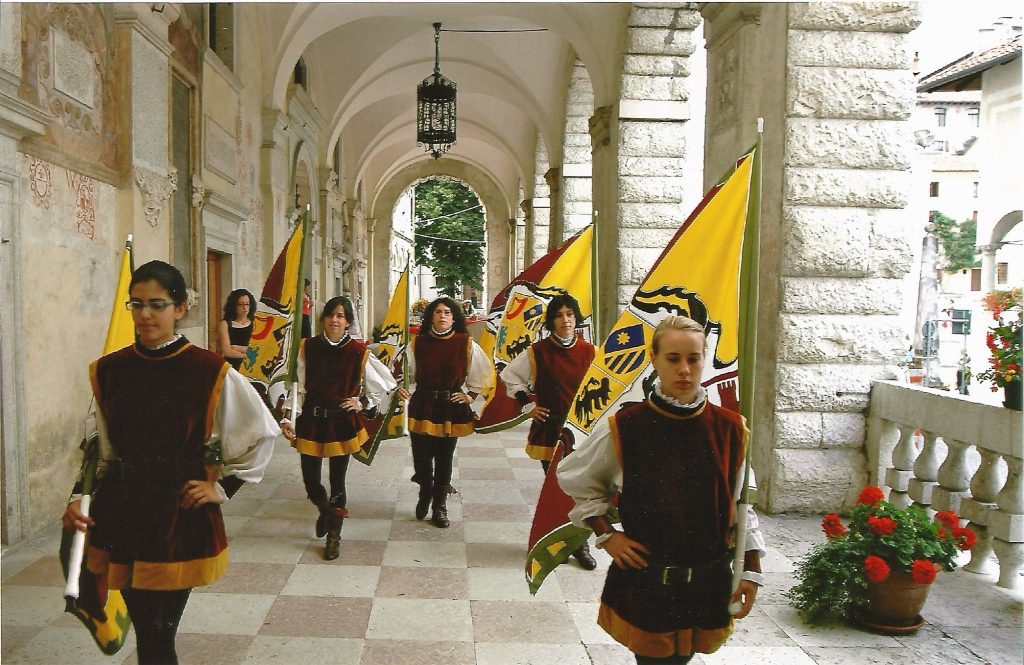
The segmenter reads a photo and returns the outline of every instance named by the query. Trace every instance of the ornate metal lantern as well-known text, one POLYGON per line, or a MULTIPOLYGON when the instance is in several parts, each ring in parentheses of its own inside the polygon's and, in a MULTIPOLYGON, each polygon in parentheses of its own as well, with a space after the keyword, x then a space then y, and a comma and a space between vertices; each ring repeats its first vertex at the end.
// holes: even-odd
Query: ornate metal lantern
POLYGON ((436 159, 440 158, 456 141, 456 83, 441 75, 439 67, 439 38, 441 23, 434 23, 435 37, 435 63, 433 73, 417 85, 417 144, 422 146, 436 159))

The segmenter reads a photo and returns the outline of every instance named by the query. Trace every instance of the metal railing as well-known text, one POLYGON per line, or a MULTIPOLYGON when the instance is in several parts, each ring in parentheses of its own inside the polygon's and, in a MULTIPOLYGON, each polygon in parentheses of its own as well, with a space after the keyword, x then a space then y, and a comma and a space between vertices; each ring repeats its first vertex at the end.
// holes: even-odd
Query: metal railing
POLYGON ((1013 589, 1020 588, 1020 570, 1024 560, 1024 495, 1021 482, 1024 423, 1022 412, 978 403, 963 395, 889 381, 877 381, 872 384, 868 416, 867 451, 872 483, 890 487, 889 501, 899 508, 915 503, 934 511, 952 510, 968 521, 967 527, 976 534, 977 540, 965 569, 972 572, 988 572, 993 550, 998 562, 998 586, 1013 589))

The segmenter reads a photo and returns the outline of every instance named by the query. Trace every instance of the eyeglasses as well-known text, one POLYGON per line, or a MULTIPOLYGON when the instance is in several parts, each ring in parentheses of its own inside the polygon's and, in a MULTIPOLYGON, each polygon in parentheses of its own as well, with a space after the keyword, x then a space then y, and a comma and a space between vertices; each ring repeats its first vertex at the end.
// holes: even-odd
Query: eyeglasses
POLYGON ((151 300, 147 303, 140 300, 132 300, 125 302, 126 309, 136 312, 140 312, 147 308, 157 313, 165 311, 167 308, 177 305, 173 301, 163 300, 151 300))

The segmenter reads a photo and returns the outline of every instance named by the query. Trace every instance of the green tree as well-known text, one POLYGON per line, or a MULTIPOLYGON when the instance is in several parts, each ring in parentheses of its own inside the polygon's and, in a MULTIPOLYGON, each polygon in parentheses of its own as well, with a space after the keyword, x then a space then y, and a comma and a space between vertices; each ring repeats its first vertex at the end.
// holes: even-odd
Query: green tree
POLYGON ((451 180, 431 179, 417 185, 415 191, 415 256, 417 264, 429 266, 437 281, 438 290, 451 297, 459 297, 464 286, 481 289, 484 260, 483 244, 484 238, 484 215, 478 199, 469 188, 459 182, 451 180), (419 220, 430 220, 423 223, 419 220))
POLYGON ((970 219, 957 223, 954 219, 934 210, 931 215, 931 221, 935 228, 936 235, 939 241, 944 263, 942 269, 949 272, 953 272, 980 267, 980 261, 976 259, 976 222, 970 219))

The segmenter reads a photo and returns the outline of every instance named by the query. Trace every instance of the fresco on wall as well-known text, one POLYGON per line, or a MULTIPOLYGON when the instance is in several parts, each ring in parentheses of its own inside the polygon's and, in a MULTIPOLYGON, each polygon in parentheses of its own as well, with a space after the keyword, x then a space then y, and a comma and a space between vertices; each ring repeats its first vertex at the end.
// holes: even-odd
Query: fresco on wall
POLYGON ((31 158, 29 169, 29 176, 30 190, 32 194, 34 203, 39 207, 49 209, 51 201, 53 189, 50 167, 47 163, 35 158, 31 158))
POLYGON ((90 239, 96 239, 96 220, 95 201, 96 181, 88 177, 65 169, 67 183, 72 192, 75 204, 74 223, 75 230, 90 239))
POLYGON ((45 135, 30 139, 27 143, 49 147, 56 154, 62 154, 75 161, 114 170, 118 167, 118 119, 119 107, 114 90, 112 71, 115 58, 114 45, 106 37, 114 31, 108 6, 82 4, 42 4, 27 3, 22 5, 23 14, 22 31, 23 47, 22 78, 18 93, 20 97, 47 110, 57 121, 46 124, 45 135))

